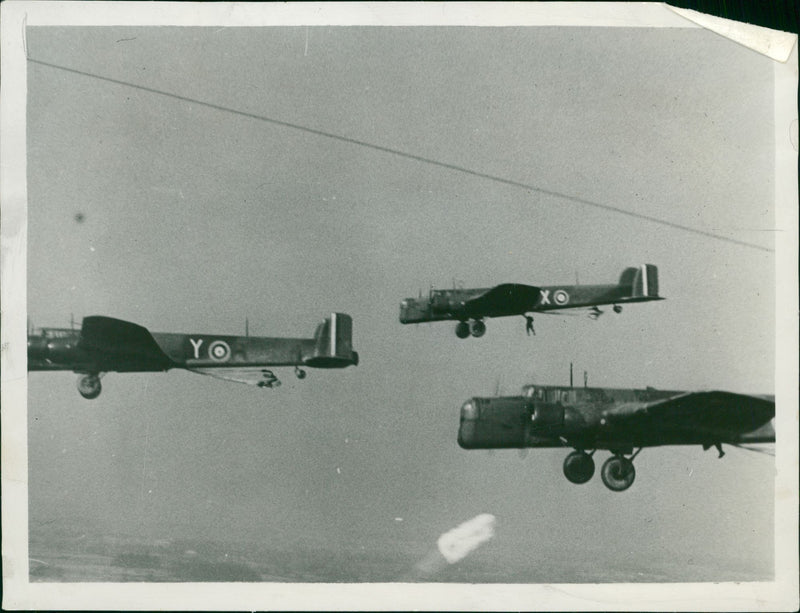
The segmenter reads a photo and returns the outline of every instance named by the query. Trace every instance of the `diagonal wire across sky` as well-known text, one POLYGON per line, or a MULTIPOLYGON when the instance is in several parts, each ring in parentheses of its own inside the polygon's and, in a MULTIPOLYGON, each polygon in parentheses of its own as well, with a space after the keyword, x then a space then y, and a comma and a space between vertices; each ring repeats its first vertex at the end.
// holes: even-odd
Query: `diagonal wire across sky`
POLYGON ((491 174, 380 145, 317 129, 257 114, 146 86, 36 59, 28 58, 29 62, 43 66, 167 97, 275 125, 300 131, 366 148, 476 177, 587 206, 647 221, 663 226, 766 252, 774 252, 774 249, 705 230, 684 225, 667 220, 552 190, 491 174))

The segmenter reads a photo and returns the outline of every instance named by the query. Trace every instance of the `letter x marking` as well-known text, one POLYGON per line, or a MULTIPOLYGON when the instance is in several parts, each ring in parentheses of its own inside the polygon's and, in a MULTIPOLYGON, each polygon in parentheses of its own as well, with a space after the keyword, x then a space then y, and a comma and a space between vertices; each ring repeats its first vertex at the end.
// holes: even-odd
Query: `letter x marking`
POLYGON ((541 290, 541 305, 550 304, 550 301, 549 296, 550 290, 541 290))

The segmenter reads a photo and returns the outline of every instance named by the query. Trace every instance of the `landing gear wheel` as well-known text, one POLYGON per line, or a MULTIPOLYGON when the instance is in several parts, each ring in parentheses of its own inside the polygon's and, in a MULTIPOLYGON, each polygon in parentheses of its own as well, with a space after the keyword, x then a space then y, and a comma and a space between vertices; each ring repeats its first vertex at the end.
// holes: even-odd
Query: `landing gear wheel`
POLYGON ((486 330, 486 326, 484 322, 480 320, 473 320, 470 324, 470 332, 472 336, 477 338, 481 337, 485 334, 486 330))
POLYGON ((616 305, 613 306, 613 311, 618 314, 622 312, 622 306, 616 305))
POLYGON ((592 457, 587 453, 580 451, 574 451, 567 456, 563 464, 563 469, 565 477, 571 482, 577 484, 582 484, 588 482, 594 474, 595 470, 595 464, 592 457))
POLYGON ((303 370, 298 367, 295 368, 295 373, 297 377, 297 378, 301 380, 306 378, 307 374, 307 372, 303 370))
POLYGON ((98 397, 102 390, 101 382, 99 376, 95 375, 84 375, 77 380, 77 388, 82 397, 86 399, 94 399, 98 397))
POLYGON ((458 338, 462 339, 467 338, 470 334, 470 327, 468 323, 463 320, 456 325, 455 332, 458 338))
POLYGON ((632 484, 635 478, 635 469, 633 463, 628 459, 620 455, 615 455, 608 459, 603 465, 601 471, 601 475, 603 482, 610 490, 619 492, 628 489, 632 484))

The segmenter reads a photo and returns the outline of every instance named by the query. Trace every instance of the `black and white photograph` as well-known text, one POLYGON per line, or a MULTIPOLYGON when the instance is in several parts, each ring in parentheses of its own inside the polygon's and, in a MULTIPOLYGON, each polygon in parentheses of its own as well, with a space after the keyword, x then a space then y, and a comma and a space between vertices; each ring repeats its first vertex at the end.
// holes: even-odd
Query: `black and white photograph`
POLYGON ((797 36, 654 4, 420 4, 200 4, 11 2, 3 4, 2 189, 2 335, 3 570, 4 608, 634 610, 791 610, 797 606, 797 36))

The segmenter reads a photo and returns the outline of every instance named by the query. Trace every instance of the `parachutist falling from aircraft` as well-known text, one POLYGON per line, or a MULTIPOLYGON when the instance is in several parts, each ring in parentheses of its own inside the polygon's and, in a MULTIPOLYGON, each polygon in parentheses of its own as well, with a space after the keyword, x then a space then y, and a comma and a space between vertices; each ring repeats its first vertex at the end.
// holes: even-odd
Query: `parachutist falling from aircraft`
POLYGON ((534 324, 534 320, 533 316, 525 315, 526 323, 526 333, 530 336, 531 334, 535 336, 534 324))

